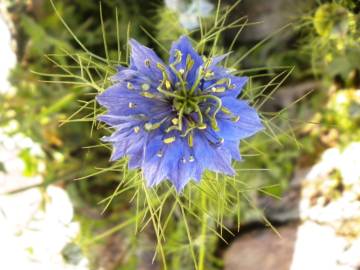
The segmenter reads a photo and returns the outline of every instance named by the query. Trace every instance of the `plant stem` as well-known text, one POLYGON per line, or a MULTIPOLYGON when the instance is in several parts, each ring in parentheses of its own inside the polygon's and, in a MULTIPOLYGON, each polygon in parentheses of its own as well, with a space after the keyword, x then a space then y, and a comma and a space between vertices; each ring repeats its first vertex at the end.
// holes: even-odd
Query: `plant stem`
POLYGON ((198 264, 199 270, 204 270, 205 268, 205 264, 206 244, 206 238, 208 221, 207 210, 207 206, 206 193, 203 191, 202 190, 201 197, 201 206, 203 213, 202 217, 201 232, 200 244, 199 259, 198 264))

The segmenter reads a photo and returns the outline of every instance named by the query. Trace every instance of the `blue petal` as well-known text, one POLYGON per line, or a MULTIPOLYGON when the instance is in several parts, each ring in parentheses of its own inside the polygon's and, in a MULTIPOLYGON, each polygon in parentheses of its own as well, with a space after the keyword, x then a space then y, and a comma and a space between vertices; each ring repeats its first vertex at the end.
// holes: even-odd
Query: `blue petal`
MULTIPOLYGON (((186 61, 188 57, 192 57, 191 58, 194 62, 193 66, 192 67, 188 72, 187 79, 188 85, 190 88, 193 84, 196 78, 197 74, 197 72, 200 66, 203 65, 203 61, 200 55, 194 50, 188 37, 184 36, 181 36, 178 41, 174 42, 172 45, 170 52, 169 64, 171 64, 175 63, 176 59, 176 51, 180 51, 182 55, 181 60, 179 63, 175 64, 175 68, 178 70, 182 69, 186 70, 186 61)), ((172 76, 176 77, 175 75, 172 76)))
POLYGON ((149 87, 148 91, 151 92, 157 92, 156 88, 157 88, 159 83, 154 81, 147 76, 136 70, 129 69, 125 69, 112 76, 111 78, 114 82, 121 86, 125 88, 127 88, 129 83, 133 88, 133 90, 140 91, 144 90, 141 88, 145 85, 149 85, 149 87))
POLYGON ((158 98, 149 98, 142 96, 138 91, 130 90, 120 84, 117 84, 112 86, 107 89, 102 93, 96 97, 97 100, 100 104, 108 109, 108 113, 114 115, 136 115, 140 114, 147 115, 152 118, 160 114, 164 114, 170 112, 171 110, 166 100, 158 98))
POLYGON ((142 167, 145 179, 146 179, 149 186, 153 186, 158 184, 167 178, 175 187, 178 192, 180 192, 188 182, 192 179, 199 181, 200 180, 203 169, 200 169, 197 162, 193 160, 193 154, 188 145, 185 139, 178 137, 175 142, 168 144, 164 144, 162 135, 159 135, 148 140, 148 143, 145 149, 144 160, 142 167))
POLYGON ((232 53, 231 52, 221 55, 216 56, 212 58, 211 66, 215 66, 222 61, 232 53))
POLYGON ((163 155, 166 151, 166 145, 164 146, 162 139, 163 135, 160 135, 149 138, 149 142, 146 145, 144 151, 144 158, 142 166, 144 176, 147 181, 148 186, 153 186, 159 183, 167 177, 168 171, 164 163, 164 158, 168 159, 171 158, 171 155, 163 155), (163 156, 159 156, 161 152, 163 156))
POLYGON ((234 169, 231 166, 231 155, 227 149, 222 146, 220 147, 216 147, 212 146, 204 135, 199 132, 198 131, 194 137, 194 150, 195 158, 202 167, 210 170, 216 172, 224 173, 230 175, 234 175, 235 173, 234 169))
POLYGON ((130 43, 131 47, 130 68, 135 69, 139 71, 147 76, 152 79, 155 83, 159 83, 163 78, 161 70, 157 66, 157 64, 162 64, 160 65, 165 66, 163 62, 156 54, 153 50, 149 48, 142 45, 132 38, 129 43, 130 43))
POLYGON ((108 114, 103 114, 105 115, 100 115, 98 118, 98 120, 103 122, 111 126, 115 126, 123 123, 136 121, 140 121, 141 119, 137 116, 129 115, 131 116, 124 116, 108 114))
POLYGON ((241 139, 249 137, 253 135, 263 129, 264 127, 255 109, 248 105, 247 101, 240 100, 230 97, 224 97, 222 100, 224 106, 232 112, 236 116, 240 117, 239 121, 235 122, 228 118, 228 116, 224 115, 218 118, 218 125, 220 130, 218 134, 225 139, 241 139))
POLYGON ((229 152, 231 154, 232 158, 238 161, 242 160, 239 149, 239 141, 237 141, 225 140, 224 144, 224 148, 226 148, 229 152))
POLYGON ((138 155, 143 148, 146 141, 146 133, 143 131, 139 133, 135 133, 130 129, 126 129, 122 130, 119 130, 113 133, 111 136, 103 138, 103 141, 107 142, 111 142, 113 146, 113 151, 110 160, 113 161, 117 160, 127 155, 131 157, 131 156, 138 155))

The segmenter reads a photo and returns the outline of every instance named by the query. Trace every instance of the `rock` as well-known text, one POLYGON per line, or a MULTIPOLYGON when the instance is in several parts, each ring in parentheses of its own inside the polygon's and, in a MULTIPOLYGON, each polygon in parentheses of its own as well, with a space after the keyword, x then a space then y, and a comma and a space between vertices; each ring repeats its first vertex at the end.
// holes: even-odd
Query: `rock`
POLYGON ((224 270, 231 270, 288 270, 291 264, 294 249, 294 245, 297 235, 297 224, 279 228, 278 231, 281 236, 281 238, 271 230, 262 230, 253 232, 240 238, 229 248, 224 257, 225 265, 224 270))
POLYGON ((250 270, 254 269, 269 270, 360 270, 360 196, 359 189, 360 181, 359 177, 360 169, 360 143, 351 143, 344 150, 337 147, 328 149, 322 154, 321 158, 314 166, 297 171, 288 191, 280 201, 276 201, 269 199, 264 199, 261 206, 269 219, 285 224, 278 228, 281 238, 271 230, 256 230, 237 239, 226 252, 224 256, 225 264, 225 270, 250 270))
MULTIPOLYGON (((0 269, 39 269, 70 270, 72 269, 85 270, 89 269, 87 259, 83 257, 76 259, 76 266, 73 262, 68 262, 62 253, 65 247, 75 239, 79 233, 80 229, 79 223, 73 221, 73 207, 69 197, 63 189, 54 186, 50 186, 44 190, 36 189, 31 189, 17 194, 9 195, 0 195, 0 237, 2 240, 0 244, 0 254, 7 254, 3 256, 0 262, 0 269)), ((67 258, 70 258, 75 253, 67 252, 67 258)), ((26 177, 22 179, 26 182, 26 177)))
POLYGON ((311 221, 307 221, 299 224, 292 224, 280 227, 278 230, 280 237, 271 230, 262 230, 253 232, 238 239, 229 249, 226 253, 224 258, 225 262, 225 270, 305 270, 320 270, 324 269, 329 270, 357 270, 360 265, 360 247, 359 240, 352 244, 348 239, 338 235, 336 231, 329 226, 321 225, 311 221))

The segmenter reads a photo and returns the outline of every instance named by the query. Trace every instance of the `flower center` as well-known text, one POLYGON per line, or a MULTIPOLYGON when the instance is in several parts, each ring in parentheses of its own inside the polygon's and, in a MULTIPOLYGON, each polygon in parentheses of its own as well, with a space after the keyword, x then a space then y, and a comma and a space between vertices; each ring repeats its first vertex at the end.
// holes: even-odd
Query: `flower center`
MULTIPOLYGON (((217 113, 221 112, 232 117, 233 121, 238 121, 238 117, 235 118, 231 111, 224 107, 221 98, 215 94, 220 93, 234 88, 229 78, 214 80, 214 73, 211 69, 212 59, 205 60, 203 65, 196 70, 192 70, 194 66, 194 60, 188 54, 185 63, 182 60, 182 53, 176 50, 175 57, 175 62, 168 64, 175 78, 169 78, 169 73, 166 67, 157 62, 157 67, 162 73, 162 79, 157 89, 168 101, 173 110, 177 114, 170 117, 166 117, 155 123, 147 123, 144 128, 149 131, 159 128, 165 123, 171 120, 165 131, 166 133, 170 133, 163 141, 167 144, 176 141, 176 135, 172 132, 178 131, 181 137, 187 137, 189 146, 192 147, 193 143, 193 131, 196 129, 203 130, 211 127, 213 131, 218 131, 217 113), (191 72, 196 72, 196 78, 190 81, 188 77, 191 72), (210 81, 214 83, 204 89, 204 84, 210 81)), ((224 140, 218 138, 220 142, 224 140)))

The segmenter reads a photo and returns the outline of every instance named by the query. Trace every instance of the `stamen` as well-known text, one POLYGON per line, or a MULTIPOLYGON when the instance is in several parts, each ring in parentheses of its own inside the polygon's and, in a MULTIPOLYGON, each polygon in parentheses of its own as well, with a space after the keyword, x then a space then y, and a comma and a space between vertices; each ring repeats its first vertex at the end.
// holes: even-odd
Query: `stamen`
POLYGON ((175 64, 181 63, 182 57, 182 52, 180 50, 176 50, 175 53, 175 57, 176 59, 174 63, 175 64))
POLYGON ((173 118, 171 121, 174 125, 178 125, 179 121, 179 119, 178 118, 173 118))
POLYGON ((144 126, 145 130, 149 131, 154 130, 160 127, 160 125, 156 124, 146 123, 144 126))
POLYGON ((232 115, 232 112, 228 109, 226 107, 222 107, 221 110, 222 112, 228 115, 232 115))
POLYGON ((192 155, 191 154, 188 161, 190 162, 194 162, 195 161, 195 157, 192 155))
POLYGON ((131 102, 130 103, 129 101, 128 106, 130 109, 136 108, 136 104, 131 102))
POLYGON ((200 67, 198 72, 196 80, 193 85, 189 92, 189 96, 190 94, 191 96, 198 87, 202 79, 202 76, 204 69, 203 67, 200 67))
POLYGON ((182 76, 185 72, 185 70, 183 69, 179 69, 179 72, 182 76))
POLYGON ((161 151, 158 151, 156 155, 158 155, 156 156, 160 158, 163 157, 163 151, 159 150, 161 151))
POLYGON ((150 59, 145 59, 144 64, 148 67, 150 67, 151 63, 150 59))
POLYGON ((165 144, 169 144, 174 142, 176 139, 176 138, 174 135, 173 137, 169 137, 164 139, 163 141, 165 144))
POLYGON ((134 89, 134 87, 132 83, 130 82, 127 83, 127 88, 130 90, 134 89))
POLYGON ((190 100, 187 101, 193 106, 195 110, 198 115, 199 119, 199 123, 202 124, 203 122, 203 116, 200 108, 198 104, 197 103, 190 100))
POLYGON ((214 76, 214 72, 209 70, 205 72, 204 77, 206 79, 210 79, 214 76))
POLYGON ((144 91, 148 91, 150 89, 150 85, 146 83, 145 83, 141 85, 142 90, 144 91))
POLYGON ((205 114, 209 114, 211 110, 211 108, 209 105, 206 109, 205 114))
POLYGON ((231 82, 229 78, 223 78, 219 80, 214 84, 219 85, 226 84, 228 86, 230 83, 231 82))
POLYGON ((134 126, 134 131, 135 133, 139 133, 140 129, 139 125, 138 127, 137 125, 135 128, 134 126))
POLYGON ((175 130, 180 130, 178 125, 173 125, 175 126, 171 126, 166 129, 165 132, 168 133, 175 130))
POLYGON ((171 87, 171 84, 169 80, 165 80, 165 86, 168 91, 171 87))
POLYGON ((178 115, 179 123, 178 122, 179 129, 181 132, 183 125, 183 117, 184 111, 186 107, 186 103, 187 105, 186 101, 185 101, 180 110, 178 115))
POLYGON ((186 60, 186 71, 190 71, 192 68, 194 64, 194 61, 188 53, 186 60))
POLYGON ((203 123, 197 127, 199 128, 197 129, 203 130, 207 128, 207 125, 204 123, 203 123))
POLYGON ((180 100, 184 100, 185 98, 182 96, 176 94, 172 92, 168 91, 162 89, 160 85, 157 89, 158 91, 168 97, 172 97, 176 98, 180 100))
POLYGON ((215 118, 218 112, 221 110, 222 106, 222 101, 219 97, 212 95, 202 95, 204 96, 200 96, 197 98, 204 99, 213 99, 217 104, 216 108, 213 114, 213 118, 215 118))
POLYGON ((225 92, 226 88, 224 87, 213 87, 211 88, 212 92, 219 93, 225 92))
POLYGON ((184 163, 186 163, 186 159, 183 157, 182 159, 181 157, 181 162, 184 163))
POLYGON ((161 65, 163 64, 157 63, 157 65, 156 65, 158 69, 162 72, 163 80, 161 81, 161 85, 158 87, 160 87, 165 84, 166 89, 170 90, 171 85, 168 79, 168 74, 167 74, 165 66, 161 65))
POLYGON ((235 116, 237 117, 234 117, 230 120, 234 122, 239 122, 240 118, 240 116, 235 116))
POLYGON ((158 128, 160 128, 160 127, 168 118, 166 117, 160 121, 156 123, 145 123, 144 128, 146 131, 150 131, 154 130, 158 128))
POLYGON ((210 120, 211 126, 215 131, 219 131, 219 128, 217 122, 215 118, 211 118, 210 120))
POLYGON ((165 66, 160 63, 157 63, 156 65, 159 70, 160 68, 160 71, 165 72, 166 72, 166 70, 165 66))
MULTIPOLYGON (((181 86, 181 90, 184 95, 185 95, 187 91, 186 87, 186 83, 183 78, 182 74, 176 69, 175 64, 175 63, 169 65, 171 69, 175 74, 178 79, 181 86)), ((177 87, 179 86, 177 85, 176 85, 177 87)))
POLYGON ((155 95, 148 92, 142 92, 141 95, 147 98, 155 98, 156 96, 155 95))
POLYGON ((193 140, 193 135, 191 132, 188 136, 188 143, 189 147, 191 147, 192 149, 194 141, 193 140))

